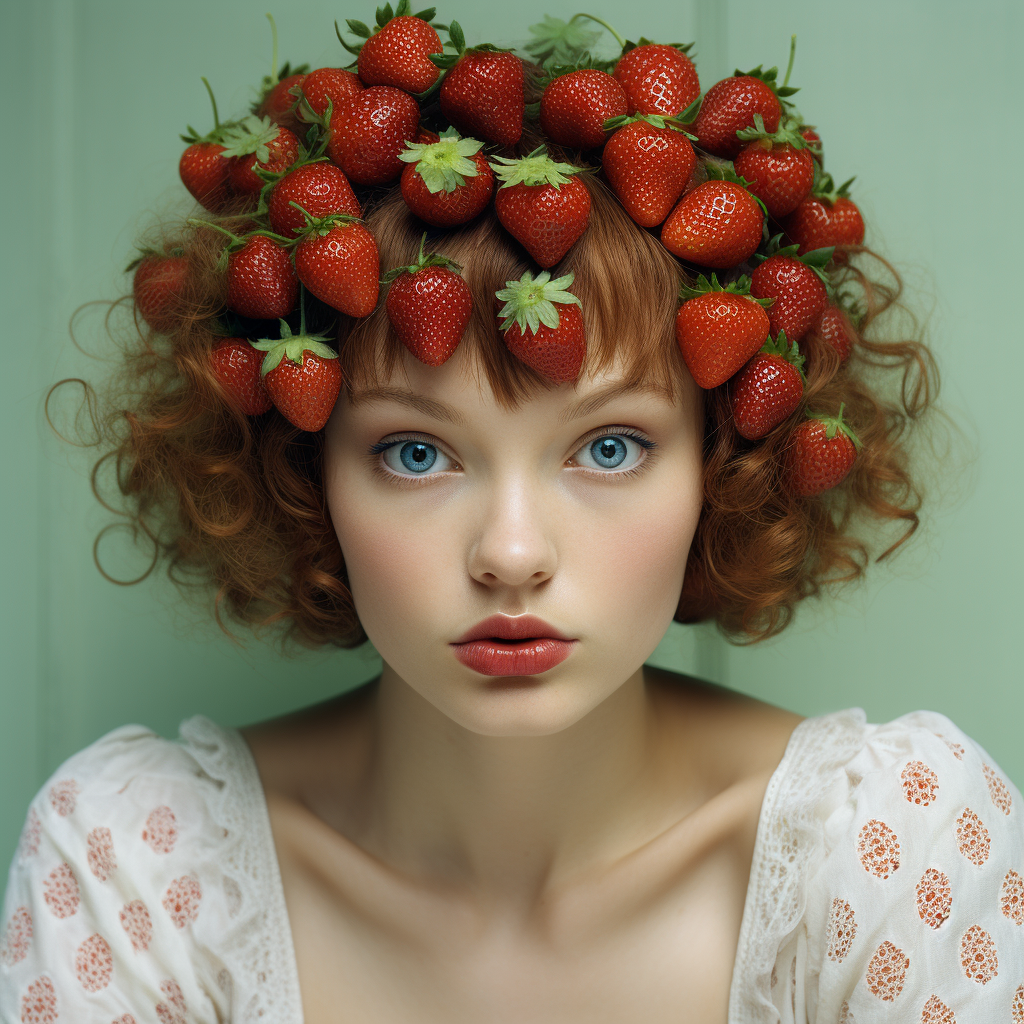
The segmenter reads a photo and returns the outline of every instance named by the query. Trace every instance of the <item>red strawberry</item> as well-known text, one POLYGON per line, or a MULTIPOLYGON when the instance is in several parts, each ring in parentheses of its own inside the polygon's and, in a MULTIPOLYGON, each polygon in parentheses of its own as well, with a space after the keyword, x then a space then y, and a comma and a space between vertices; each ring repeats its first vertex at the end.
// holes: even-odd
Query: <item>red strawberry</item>
POLYGON ((738 131, 754 127, 754 115, 761 114, 766 132, 773 133, 777 130, 782 113, 782 107, 775 90, 762 78, 752 73, 723 79, 711 87, 705 95, 691 130, 698 137, 701 148, 721 157, 734 158, 745 144, 736 136, 738 131))
POLYGON ((822 311, 817 321, 812 328, 813 332, 839 353, 840 362, 844 362, 851 354, 858 337, 855 327, 843 308, 833 303, 828 303, 822 311))
POLYGON ((275 233, 287 237, 297 237, 306 226, 307 220, 303 213, 290 204, 296 203, 312 216, 318 218, 334 213, 344 213, 354 217, 361 217, 361 210, 348 179, 340 168, 328 162, 319 162, 300 166, 286 175, 273 186, 268 201, 268 213, 271 227, 275 233))
POLYGON ((223 155, 234 158, 230 173, 230 185, 237 193, 251 194, 260 192, 266 183, 255 171, 256 167, 269 174, 280 174, 298 159, 299 139, 288 129, 271 123, 269 118, 260 119, 250 114, 238 125, 224 133, 226 148, 223 155))
MULTIPOLYGON (((364 85, 357 75, 343 68, 320 68, 306 75, 301 84, 301 93, 310 109, 320 118, 325 117, 329 103, 333 109, 341 109, 360 92, 364 89, 364 85)), ((304 108, 300 105, 298 112, 301 116, 304 108)))
POLYGON ((524 89, 525 81, 522 61, 513 53, 492 48, 465 48, 465 39, 458 22, 453 21, 449 28, 449 36, 458 53, 434 58, 434 63, 443 68, 449 68, 440 87, 439 102, 443 116, 465 134, 504 146, 511 146, 518 142, 522 134, 525 109, 524 89))
POLYGON ((215 345, 211 353, 211 359, 214 375, 235 406, 245 415, 254 416, 267 412, 271 407, 272 403, 259 370, 264 359, 249 342, 240 338, 224 338, 215 345))
POLYGON ((632 219, 642 227, 653 227, 663 222, 683 192, 695 168, 696 158, 691 144, 683 132, 667 127, 663 118, 652 115, 638 115, 636 119, 618 119, 611 124, 622 123, 604 146, 601 162, 606 178, 632 219))
POLYGON ((606 120, 627 114, 626 94, 618 81, 606 72, 594 69, 582 69, 555 77, 544 91, 540 103, 540 122, 543 130, 550 140, 560 145, 576 148, 592 148, 602 146, 607 138, 604 124, 606 120))
POLYGON ((307 335, 303 325, 298 335, 293 335, 287 323, 281 320, 281 339, 267 339, 251 343, 254 348, 267 353, 260 370, 267 391, 275 406, 288 421, 301 430, 312 432, 319 431, 326 424, 340 391, 343 376, 336 352, 326 344, 326 338, 320 335, 307 335))
POLYGON ((763 211, 756 201, 742 186, 728 180, 708 180, 683 197, 663 225, 661 239, 666 248, 675 255, 700 265, 715 268, 729 268, 744 262, 755 252, 761 242, 764 219, 763 211))
POLYGON ((791 490, 800 497, 813 497, 839 484, 853 468, 860 442, 843 420, 843 404, 836 417, 817 415, 798 425, 793 431, 791 443, 786 452, 786 479, 791 490))
POLYGON ((788 127, 781 128, 773 134, 766 131, 760 113, 755 118, 755 128, 743 130, 737 134, 746 144, 735 159, 734 166, 736 173, 749 181, 748 190, 763 202, 770 216, 779 219, 791 213, 810 192, 814 184, 815 174, 815 160, 800 133, 788 127))
POLYGON ((738 433, 748 440, 759 439, 797 410, 803 397, 804 381, 802 372, 803 360, 795 342, 787 342, 785 333, 781 331, 776 340, 769 340, 736 377, 730 388, 734 422, 738 433))
POLYGON ((327 153, 331 161, 340 166, 351 181, 357 184, 371 185, 388 183, 399 175, 403 166, 400 157, 408 142, 416 136, 419 119, 419 105, 411 95, 392 86, 373 86, 357 94, 346 107, 341 117, 336 111, 332 117, 327 153))
POLYGON ((230 159, 224 156, 223 134, 230 126, 219 123, 216 100, 207 80, 203 78, 213 109, 214 129, 205 136, 200 136, 190 125, 181 137, 183 142, 190 143, 179 160, 179 174, 187 190, 208 210, 219 213, 231 198, 229 176, 232 165, 230 159))
POLYGON ((704 389, 716 388, 735 374, 762 346, 768 338, 769 326, 768 316, 758 302, 742 292, 745 283, 743 279, 729 286, 731 291, 723 290, 713 276, 710 283, 702 275, 696 288, 683 287, 681 294, 686 298, 678 310, 675 323, 675 334, 685 363, 698 386, 704 389))
MULTIPOLYGON (((360 79, 368 86, 393 86, 410 93, 423 93, 434 84, 440 72, 431 61, 429 54, 442 54, 443 46, 439 36, 432 26, 421 17, 408 14, 409 4, 400 2, 397 15, 387 20, 359 46, 354 48, 358 54, 357 64, 360 79)), ((361 23, 349 20, 349 27, 361 35, 367 27, 361 23)), ((378 13, 378 23, 382 20, 378 13)))
POLYGON ((361 317, 369 315, 375 308, 379 290, 379 253, 373 236, 361 222, 348 216, 335 214, 312 222, 307 234, 298 244, 294 252, 295 268, 299 278, 309 291, 332 307, 350 316, 361 317))
POLYGON ((461 267, 446 258, 433 253, 425 255, 421 241, 419 257, 414 264, 390 271, 382 280, 390 285, 385 304, 388 317, 400 339, 416 358, 431 366, 441 365, 452 355, 463 335, 472 314, 472 295, 460 273, 461 267))
POLYGON ((631 49, 620 58, 614 70, 614 76, 624 88, 628 104, 628 113, 652 114, 672 117, 684 111, 701 94, 696 68, 683 49, 668 45, 646 44, 631 49))
POLYGON ((495 188, 495 174, 480 150, 484 144, 478 140, 461 138, 455 128, 449 128, 440 136, 427 137, 430 141, 410 143, 400 157, 407 165, 401 176, 401 191, 406 204, 415 215, 430 224, 440 227, 450 227, 466 223, 480 213, 489 204, 495 188))
POLYGON ((837 263, 845 262, 846 254, 843 247, 858 246, 863 243, 865 227, 859 209, 848 197, 848 188, 853 178, 835 190, 830 174, 823 173, 811 194, 800 203, 783 225, 788 236, 797 244, 801 255, 814 249, 836 246, 838 251, 833 255, 837 263))
POLYGON ((799 342, 818 319, 826 305, 828 297, 820 272, 831 256, 829 249, 822 252, 816 262, 809 264, 791 254, 787 248, 763 261, 752 273, 750 293, 754 298, 775 300, 768 308, 770 331, 774 336, 783 330, 791 343, 799 342))
POLYGON ((163 256, 152 254, 143 257, 138 263, 133 278, 133 295, 138 312, 152 329, 161 333, 169 333, 178 325, 180 318, 180 308, 184 294, 189 264, 184 256, 163 256))
POLYGON ((526 271, 520 280, 506 281, 506 287, 495 293, 497 300, 504 303, 498 312, 506 346, 519 360, 556 383, 573 382, 578 378, 586 353, 585 327, 579 299, 567 290, 574 278, 573 273, 551 280, 549 271, 543 271, 534 279, 531 271, 526 271))
POLYGON ((811 126, 802 125, 799 129, 800 135, 804 140, 816 161, 820 164, 823 158, 823 148, 821 139, 816 130, 811 126))
POLYGON ((257 234, 248 238, 241 247, 229 255, 226 275, 227 285, 226 306, 241 316, 258 319, 273 319, 282 317, 293 311, 298 301, 298 281, 288 251, 266 236, 257 234))
POLYGON ((297 120, 294 112, 298 99, 294 91, 302 86, 306 76, 301 73, 288 75, 272 84, 267 85, 262 99, 256 108, 256 114, 261 117, 266 117, 276 124, 282 124, 289 127, 295 127, 297 120))
POLYGON ((589 192, 576 175, 582 168, 569 164, 556 162, 546 155, 545 147, 540 146, 524 158, 514 159, 495 157, 492 166, 503 183, 495 195, 494 204, 496 213, 503 226, 522 244, 541 267, 547 268, 557 263, 584 232, 589 221, 591 203, 589 192))

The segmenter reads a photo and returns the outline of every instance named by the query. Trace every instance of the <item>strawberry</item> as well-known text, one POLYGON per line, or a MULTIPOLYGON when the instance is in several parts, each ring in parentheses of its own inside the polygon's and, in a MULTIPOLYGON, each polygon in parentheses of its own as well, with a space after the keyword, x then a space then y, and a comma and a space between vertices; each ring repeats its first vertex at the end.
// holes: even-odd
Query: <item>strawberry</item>
POLYGON ((430 141, 409 143, 398 159, 408 163, 401 176, 401 191, 408 208, 422 220, 437 227, 451 227, 465 223, 479 214, 489 204, 495 188, 495 174, 480 150, 484 144, 478 140, 462 138, 454 128, 449 128, 440 136, 432 136, 430 141))
POLYGON ((845 362, 851 354, 858 337, 856 329, 850 318, 842 307, 833 303, 827 303, 811 330, 838 353, 841 362, 845 362))
POLYGON ((409 140, 415 138, 419 121, 419 105, 410 94, 392 86, 373 86, 357 94, 345 108, 341 117, 336 110, 332 115, 327 153, 331 161, 340 167, 353 183, 366 185, 386 184, 398 176, 403 168, 400 156, 409 140))
POLYGON ((230 125, 220 125, 215 97, 205 76, 202 80, 207 90, 213 110, 215 128, 205 136, 200 136, 191 126, 187 126, 187 134, 180 135, 183 142, 189 143, 179 160, 179 174, 183 183, 192 196, 207 209, 213 212, 220 212, 232 197, 229 176, 232 165, 230 159, 224 156, 223 134, 230 125))
POLYGON ((644 44, 628 50, 615 65, 614 76, 623 87, 627 98, 628 114, 640 113, 672 117, 681 113, 697 99, 701 91, 696 70, 686 53, 689 48, 670 45, 644 44))
POLYGON ((828 297, 823 269, 831 259, 832 249, 825 249, 802 258, 795 256, 795 247, 790 246, 766 258, 752 273, 750 294, 757 299, 774 299, 767 311, 773 336, 783 330, 791 342, 798 343, 817 321, 825 307, 828 297))
POLYGON ((295 108, 298 101, 296 91, 303 83, 308 65, 302 65, 293 69, 287 62, 278 70, 278 38, 274 17, 268 13, 266 16, 270 24, 272 35, 272 54, 271 73, 263 78, 259 92, 259 98, 253 106, 251 112, 258 117, 269 117, 273 123, 281 124, 294 130, 299 124, 295 112, 295 108))
POLYGON ((844 248, 863 244, 865 228, 859 209, 848 197, 848 191, 852 178, 836 189, 829 173, 821 172, 812 193, 802 201, 784 223, 786 233, 799 247, 800 255, 812 250, 832 246, 837 247, 833 258, 838 263, 844 263, 847 255, 844 248))
POLYGON ((464 35, 458 22, 453 21, 449 28, 450 41, 457 53, 434 56, 433 61, 438 67, 448 69, 440 87, 439 102, 443 116, 465 134, 504 146, 511 146, 518 142, 522 134, 525 109, 524 89, 525 81, 522 61, 513 52, 500 50, 488 44, 466 50, 464 35))
POLYGON ((754 114, 755 128, 738 131, 738 137, 747 143, 734 160, 735 173, 749 180, 748 190, 764 203, 770 217, 779 219, 791 213, 810 192, 814 184, 815 170, 814 158, 801 133, 787 127, 781 128, 773 134, 766 132, 761 114, 754 114))
POLYGON ((298 281, 288 251, 265 235, 254 234, 228 256, 226 273, 227 295, 225 302, 228 308, 241 316, 257 319, 273 319, 283 317, 294 310, 298 297, 298 281))
POLYGON ((710 282, 701 274, 695 286, 682 286, 680 294, 683 301, 676 315, 675 332, 682 356, 695 382, 704 390, 717 387, 731 377, 764 345, 769 333, 768 317, 761 305, 747 294, 750 279, 742 278, 723 287, 713 275, 710 282))
POLYGON ((518 359, 555 383, 573 382, 578 378, 586 353, 585 329, 580 300, 567 290, 575 275, 570 274, 551 280, 549 271, 543 271, 534 279, 531 271, 525 271, 520 280, 506 281, 505 287, 495 293, 496 300, 504 303, 498 312, 506 345, 518 359))
POLYGON ((807 413, 811 418, 797 426, 793 431, 790 445, 786 451, 786 480, 791 490, 799 497, 812 497, 836 486, 849 474, 862 444, 843 419, 843 404, 837 416, 833 417, 807 413))
POLYGON ((269 117, 259 118, 251 114, 240 123, 224 133, 225 150, 223 156, 234 158, 230 173, 230 183, 233 190, 241 194, 258 194, 266 183, 266 179, 257 173, 257 169, 265 174, 281 174, 299 158, 299 139, 288 129, 271 123, 269 117))
POLYGON ((271 190, 267 208, 271 226, 276 234, 289 238, 297 238, 306 226, 306 216, 300 211, 291 204, 296 203, 314 217, 325 217, 330 213, 346 213, 351 217, 362 217, 362 211, 343 170, 333 164, 323 161, 313 164, 305 164, 286 174, 271 190))
POLYGON ((541 98, 539 115, 541 127, 550 140, 562 146, 585 149, 602 146, 606 140, 605 121, 627 114, 626 94, 618 81, 605 71, 589 68, 585 68, 557 76, 547 85, 541 98))
POLYGON ((732 77, 721 80, 706 92, 692 127, 701 147, 712 154, 730 159, 736 156, 743 146, 743 140, 737 137, 737 132, 755 126, 754 115, 761 114, 766 132, 773 133, 777 130, 783 110, 778 94, 788 94, 795 90, 774 87, 775 68, 765 73, 758 68, 747 74, 737 73, 732 77))
POLYGON ((281 320, 281 339, 266 339, 251 343, 253 348, 266 353, 260 371, 268 393, 278 411, 293 425, 304 431, 317 432, 326 424, 339 394, 342 381, 342 373, 336 352, 326 344, 327 339, 321 335, 310 335, 305 332, 303 308, 303 324, 298 335, 293 335, 287 322, 281 320))
POLYGON ((823 160, 823 148, 821 139, 814 126, 801 125, 798 130, 807 147, 816 161, 821 164, 823 160))
POLYGON ((180 316, 180 309, 185 290, 188 267, 186 257, 179 255, 166 256, 148 253, 136 265, 133 280, 133 294, 136 308, 147 324, 154 330, 161 333, 169 333, 177 326, 180 316))
POLYGON ((409 0, 399 0, 393 13, 390 3, 377 10, 377 26, 372 35, 369 28, 360 21, 348 20, 349 29, 365 41, 354 47, 342 43, 351 52, 356 54, 359 77, 367 86, 393 86, 410 93, 424 93, 435 83, 439 74, 438 68, 430 61, 430 54, 442 54, 443 45, 436 31, 428 22, 433 16, 433 9, 412 16, 409 0))
POLYGON ((637 115, 632 118, 617 118, 607 123, 615 132, 605 145, 601 160, 605 176, 626 210, 636 223, 647 228, 656 226, 664 221, 683 192, 695 168, 696 160, 692 145, 684 132, 668 127, 665 119, 655 115, 637 115))
POLYGON ((388 317, 400 339, 416 358, 431 366, 441 365, 452 355, 463 335, 472 314, 472 295, 461 273, 461 266, 436 253, 424 254, 425 233, 415 264, 394 269, 384 276, 383 281, 390 284, 385 304, 388 317))
POLYGON ((730 389, 734 423, 739 434, 750 441, 761 438, 797 410, 803 397, 804 381, 802 370, 804 360, 795 342, 788 342, 784 331, 773 341, 770 337, 761 350, 746 365, 731 384, 730 389))
POLYGON ((294 250, 295 268, 299 278, 309 291, 335 309, 354 317, 368 316, 375 309, 379 288, 379 256, 376 243, 371 233, 358 219, 342 214, 333 214, 322 218, 310 218, 306 233, 294 250))
POLYGON ((357 75, 345 69, 328 67, 315 70, 306 75, 297 90, 300 94, 298 112, 300 117, 306 112, 305 107, 319 118, 325 118, 329 104, 334 109, 341 109, 360 92, 364 89, 364 85, 357 75))
POLYGON ((263 414, 271 408, 272 402, 264 383, 260 370, 263 359, 248 341, 240 338, 224 338, 215 345, 211 352, 211 363, 214 375, 234 406, 245 415, 254 416, 263 414))
POLYGON ((492 166, 496 174, 503 182, 495 195, 495 211, 503 226, 521 243, 540 266, 546 268, 556 264, 583 233, 589 221, 591 203, 589 192, 576 175, 583 168, 552 160, 542 145, 525 157, 517 159, 495 157, 492 166))
POLYGON ((757 249, 762 239, 764 216, 761 205, 736 181, 713 179, 685 194, 662 226, 661 239, 666 248, 675 255, 703 266, 722 269, 735 266, 747 260, 757 249))

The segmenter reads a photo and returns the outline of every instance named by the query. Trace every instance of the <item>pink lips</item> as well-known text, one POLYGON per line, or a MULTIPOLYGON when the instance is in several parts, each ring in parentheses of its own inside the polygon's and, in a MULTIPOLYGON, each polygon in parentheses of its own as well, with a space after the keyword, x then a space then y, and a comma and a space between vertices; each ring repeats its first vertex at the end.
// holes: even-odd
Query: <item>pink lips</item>
POLYGON ((508 616, 499 614, 490 616, 470 629, 457 641, 451 645, 456 658, 464 665, 482 674, 492 676, 519 676, 539 674, 559 664, 569 656, 577 642, 535 616, 508 616))

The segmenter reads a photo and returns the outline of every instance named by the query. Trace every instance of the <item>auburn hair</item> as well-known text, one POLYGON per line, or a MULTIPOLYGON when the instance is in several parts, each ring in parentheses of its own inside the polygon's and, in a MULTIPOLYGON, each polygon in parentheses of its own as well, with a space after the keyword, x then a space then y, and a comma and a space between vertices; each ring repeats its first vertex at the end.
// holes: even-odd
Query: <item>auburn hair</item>
MULTIPOLYGON (((213 373, 209 353, 221 334, 266 328, 260 323, 225 320, 223 276, 216 267, 224 236, 194 221, 151 241, 157 249, 183 253, 189 270, 175 329, 159 335, 133 315, 119 371, 98 394, 85 381, 85 410, 93 428, 88 444, 102 451, 91 476, 96 496, 152 548, 151 570, 162 561, 176 584, 213 592, 213 612, 223 629, 229 619, 261 631, 276 624, 287 638, 307 647, 358 645, 366 639, 347 584, 344 559, 326 505, 322 481, 323 437, 293 427, 277 410, 249 418, 234 408, 213 373), (102 471, 112 462, 120 498, 115 506, 102 498, 102 471)), ((775 635, 788 623, 796 603, 833 583, 854 580, 864 572, 884 523, 897 524, 898 534, 877 557, 886 558, 917 529, 921 496, 910 475, 907 434, 933 402, 939 384, 933 356, 918 339, 888 340, 876 334, 876 320, 900 298, 900 280, 886 261, 860 248, 836 272, 838 287, 857 285, 863 310, 853 356, 842 364, 833 347, 811 332, 800 344, 807 358, 805 399, 799 410, 756 443, 741 438, 733 424, 728 383, 704 393, 703 507, 688 559, 676 620, 688 623, 712 619, 734 643, 775 635), (841 485, 815 498, 796 498, 783 483, 784 456, 792 428, 808 410, 834 415, 843 405, 845 418, 863 443, 853 468, 841 485)), ((592 205, 589 227, 551 275, 571 273, 587 322, 588 350, 583 375, 618 363, 636 387, 675 394, 686 371, 673 333, 683 269, 652 232, 637 227, 599 176, 585 174, 592 205)), ((497 402, 513 408, 534 390, 552 385, 509 353, 498 330, 493 293, 533 265, 489 208, 473 222, 448 233, 431 232, 428 247, 461 263, 474 300, 473 318, 462 344, 471 344, 497 402)), ((313 328, 334 333, 347 388, 389 379, 403 351, 380 302, 373 315, 357 323, 313 299, 306 310, 313 328)), ((365 216, 386 269, 414 261, 423 229, 394 188, 370 196, 365 216)), ((221 218, 222 225, 244 231, 245 217, 221 218)), ((130 294, 112 305, 111 313, 134 308, 130 294)))

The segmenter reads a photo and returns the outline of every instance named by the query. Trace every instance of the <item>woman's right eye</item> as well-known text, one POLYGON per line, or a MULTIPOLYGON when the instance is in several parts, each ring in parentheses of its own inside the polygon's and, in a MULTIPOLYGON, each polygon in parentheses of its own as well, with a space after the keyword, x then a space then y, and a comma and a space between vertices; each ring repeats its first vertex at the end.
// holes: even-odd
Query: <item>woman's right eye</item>
POLYGON ((432 475, 452 468, 452 460, 434 445, 424 441, 407 440, 393 443, 383 450, 382 455, 385 465, 397 475, 406 476, 421 476, 432 475))

